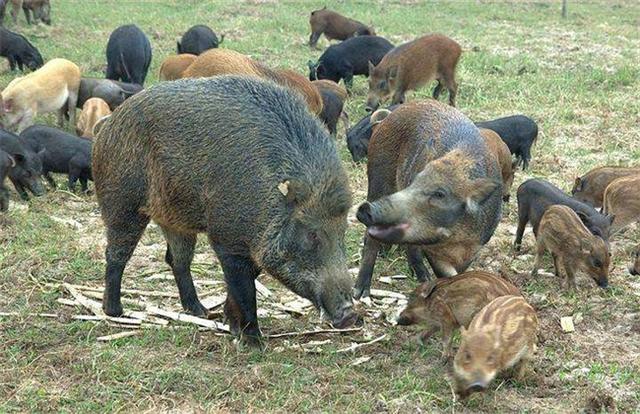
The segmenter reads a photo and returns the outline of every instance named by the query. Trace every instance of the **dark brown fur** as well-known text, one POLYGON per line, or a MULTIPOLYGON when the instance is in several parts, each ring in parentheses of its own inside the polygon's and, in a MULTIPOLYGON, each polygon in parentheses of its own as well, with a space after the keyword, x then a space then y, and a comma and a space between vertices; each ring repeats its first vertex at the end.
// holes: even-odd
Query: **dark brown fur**
POLYGON ((343 40, 358 35, 376 35, 374 29, 358 21, 343 16, 336 12, 325 9, 316 10, 311 13, 309 22, 311 27, 311 33, 309 43, 310 47, 315 47, 319 38, 323 33, 327 39, 343 40))
POLYGON ((640 174, 618 178, 611 182, 606 188, 603 198, 603 214, 611 215, 615 217, 611 227, 611 233, 613 234, 632 223, 640 220, 640 174))
POLYGON ((462 52, 460 45, 448 37, 440 34, 430 34, 396 47, 386 54, 380 63, 376 67, 370 63, 369 76, 369 89, 366 106, 368 110, 376 110, 382 102, 392 96, 391 105, 405 102, 405 92, 415 90, 427 85, 434 80, 439 81, 433 92, 433 98, 437 100, 444 87, 449 91, 449 104, 455 107, 455 100, 458 86, 455 80, 456 67, 462 52))
POLYGON ((560 277, 563 268, 566 274, 567 289, 575 289, 575 270, 581 270, 588 274, 600 287, 607 287, 610 261, 609 249, 606 243, 599 237, 595 236, 588 230, 575 212, 569 207, 562 205, 553 205, 546 210, 541 220, 536 238, 537 244, 537 253, 531 276, 536 276, 541 263, 542 257, 546 249, 550 252, 554 260, 555 274, 560 277))
POLYGON ((606 166, 593 169, 581 177, 576 177, 572 191, 572 196, 581 201, 591 205, 596 208, 602 207, 604 193, 607 186, 615 179, 631 175, 640 174, 640 167, 631 167, 606 166))

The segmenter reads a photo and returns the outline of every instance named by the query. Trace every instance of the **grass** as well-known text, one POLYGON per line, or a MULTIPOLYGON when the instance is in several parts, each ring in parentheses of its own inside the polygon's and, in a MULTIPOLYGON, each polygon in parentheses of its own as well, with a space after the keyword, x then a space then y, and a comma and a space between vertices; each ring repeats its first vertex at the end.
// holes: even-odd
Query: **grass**
MULTIPOLYGON (((490 391, 462 403, 452 399, 446 368, 441 365, 438 340, 421 347, 414 340, 416 330, 395 328, 386 321, 399 305, 374 304, 367 308, 365 331, 351 335, 269 340, 266 353, 240 350, 231 339, 192 328, 146 330, 142 335, 99 344, 95 337, 122 331, 107 324, 75 321, 70 316, 84 312, 55 302, 66 294, 45 283, 101 284, 104 267, 104 236, 95 199, 54 192, 25 204, 13 193, 10 212, 0 218, 0 311, 20 314, 0 320, 0 412, 232 411, 253 412, 422 412, 443 411, 500 412, 564 412, 612 410, 632 412, 640 410, 639 281, 626 273, 630 247, 639 239, 635 228, 615 237, 612 244, 614 269, 609 292, 600 291, 584 278, 575 294, 559 292, 556 278, 543 274, 533 281, 529 275, 533 236, 525 235, 524 254, 514 258, 510 250, 517 211, 513 202, 504 208, 503 222, 472 267, 506 273, 535 305, 542 325, 533 374, 523 384, 497 379, 490 391), (387 333, 387 339, 353 353, 334 353, 353 342, 387 333), (558 318, 581 313, 583 319, 572 334, 561 333, 558 318), (319 353, 305 352, 300 344, 330 338, 319 353), (57 313, 56 320, 33 317, 36 312, 57 313), (372 358, 356 366, 351 365, 361 355, 372 358), (70 218, 78 225, 64 224, 70 218)), ((223 46, 245 53, 272 66, 292 68, 304 73, 307 61, 322 54, 307 47, 309 11, 324 5, 375 26, 378 32, 397 44, 428 32, 442 32, 457 40, 465 49, 459 68, 459 109, 473 119, 482 120, 522 112, 537 120, 541 130, 530 171, 517 173, 515 186, 531 176, 544 177, 568 191, 575 176, 602 164, 638 164, 640 157, 639 115, 640 63, 639 5, 633 1, 569 2, 569 19, 561 20, 559 2, 412 1, 376 2, 174 1, 57 0, 53 3, 52 26, 27 27, 22 16, 17 27, 7 20, 6 26, 27 35, 47 59, 63 56, 79 64, 85 75, 102 76, 105 46, 110 32, 120 24, 135 23, 150 37, 154 56, 146 86, 154 85, 162 58, 174 52, 176 39, 192 24, 205 23, 226 36, 223 46)), ((143 274, 164 273, 162 235, 153 227, 148 230, 127 269, 124 287, 176 290, 172 281, 145 281, 143 274)), ((261 318, 263 333, 310 329, 320 324, 316 312, 299 318, 261 318)), ((338 141, 339 151, 350 176, 356 204, 366 197, 366 166, 352 164, 341 131, 338 141)), ((197 245, 198 279, 222 279, 221 270, 204 239, 197 245)), ((378 262, 376 276, 408 273, 404 259, 397 250, 378 262)), ((364 115, 365 79, 359 78, 346 109, 354 122, 364 115)), ((349 267, 358 267, 363 227, 354 223, 347 233, 349 267)), ((416 284, 409 278, 389 287, 376 282, 375 286, 408 293, 416 284)), ((279 295, 289 294, 268 277, 263 281, 279 295)), ((5 85, 16 75, 0 71, 0 87, 5 85)), ((412 95, 410 99, 429 97, 427 88, 412 95)), ((54 116, 43 116, 39 121, 53 124, 54 116)), ((180 306, 177 300, 169 299, 165 306, 180 306)))

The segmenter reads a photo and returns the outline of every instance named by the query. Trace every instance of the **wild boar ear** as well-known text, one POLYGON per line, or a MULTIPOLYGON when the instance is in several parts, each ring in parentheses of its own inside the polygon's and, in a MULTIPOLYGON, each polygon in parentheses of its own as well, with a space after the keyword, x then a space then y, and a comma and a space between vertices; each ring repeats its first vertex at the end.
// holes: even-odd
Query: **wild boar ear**
POLYGON ((14 153, 13 156, 14 162, 17 166, 17 164, 24 165, 24 164, 26 161, 26 159, 24 155, 20 153, 14 153))
POLYGON ((587 223, 589 220, 588 215, 581 211, 576 211, 576 214, 580 220, 584 223, 587 223))
POLYGON ((495 180, 486 178, 477 179, 472 182, 470 186, 471 188, 466 197, 466 207, 469 212, 474 213, 478 210, 479 206, 483 203, 500 187, 501 183, 495 180))
POLYGON ((370 124, 372 125, 376 125, 382 122, 391 112, 390 110, 386 109, 378 109, 371 115, 370 124))
POLYGON ((16 166, 16 162, 15 158, 11 155, 7 154, 7 156, 9 159, 11 163, 11 168, 14 168, 16 166))
POLYGON ((302 203, 307 200, 310 194, 310 190, 308 186, 301 181, 296 179, 288 179, 280 183, 279 183, 277 187, 279 191, 286 199, 288 204, 298 204, 302 203))
POLYGON ((436 282, 434 281, 424 282, 420 287, 420 289, 419 296, 425 299, 429 297, 436 287, 436 282))
POLYGON ((370 74, 374 71, 375 67, 372 63, 371 61, 368 61, 369 74, 370 74))
POLYGON ((397 77, 398 71, 398 67, 396 66, 394 66, 389 69, 387 77, 389 81, 397 77))

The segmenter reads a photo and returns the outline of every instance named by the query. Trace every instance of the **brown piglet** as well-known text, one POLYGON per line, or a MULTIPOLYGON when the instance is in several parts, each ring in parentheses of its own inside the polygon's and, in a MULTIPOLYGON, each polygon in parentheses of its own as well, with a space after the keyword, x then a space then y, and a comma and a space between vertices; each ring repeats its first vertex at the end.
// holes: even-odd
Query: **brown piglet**
POLYGON ((486 305, 497 297, 508 295, 520 295, 518 288, 508 281, 500 277, 484 271, 469 271, 459 275, 423 283, 416 289, 414 297, 410 301, 407 308, 403 310, 398 319, 398 325, 424 324, 425 329, 421 336, 422 343, 439 328, 442 332, 443 358, 448 359, 453 356, 452 345, 453 333, 458 328, 468 326, 474 316, 486 305))
POLYGON ((537 254, 531 276, 536 276, 545 250, 550 251, 554 260, 555 274, 560 277, 563 268, 566 273, 567 289, 575 289, 575 270, 581 270, 586 273, 601 287, 606 288, 608 284, 608 279, 610 260, 609 248, 606 242, 601 238, 592 234, 585 226, 576 213, 569 207, 562 205, 553 205, 547 209, 542 217, 536 237, 537 245, 537 254))
POLYGON ((640 219, 640 174, 618 178, 613 181, 606 187, 603 198, 603 205, 602 209, 603 213, 615 217, 611 227, 611 235, 621 230, 625 227, 640 219))
POLYGON ((159 80, 164 81, 169 81, 181 79, 183 73, 193 62, 198 56, 191 54, 180 54, 178 55, 173 55, 166 58, 161 65, 159 73, 159 80))
POLYGON ((369 90, 365 109, 370 112, 374 111, 386 100, 391 96, 392 98, 391 104, 402 104, 405 100, 405 93, 410 90, 417 90, 436 79, 438 83, 433 92, 433 98, 437 100, 442 90, 446 87, 449 93, 449 104, 454 106, 458 87, 455 78, 456 67, 462 52, 460 45, 449 37, 439 34, 430 34, 396 47, 387 53, 376 67, 369 62, 369 90))
POLYGON ((348 38, 359 35, 376 35, 374 29, 356 20, 345 17, 334 11, 327 10, 326 6, 322 9, 312 11, 310 17, 309 21, 311 28, 311 33, 309 43, 309 47, 315 47, 320 37, 323 33, 327 39, 345 40, 348 38))
POLYGON ((470 393, 485 390, 498 373, 516 366, 516 379, 521 380, 525 377, 529 362, 535 353, 538 327, 538 319, 535 311, 522 296, 509 295, 499 297, 493 300, 475 315, 468 328, 461 328, 461 344, 454 358, 453 371, 456 393, 462 398, 466 398, 470 393))
POLYGON ((80 114, 76 128, 76 132, 78 136, 91 139, 95 138, 96 132, 94 129, 96 125, 101 119, 110 115, 111 111, 109 106, 105 101, 100 98, 90 98, 84 103, 81 114, 80 114))
POLYGON ((618 178, 633 175, 640 174, 640 167, 631 167, 606 166, 596 168, 591 170, 581 177, 576 177, 572 191, 573 197, 596 208, 602 207, 604 193, 607 186, 613 181, 618 178))
POLYGON ((483 128, 479 128, 481 134, 485 140, 491 151, 495 156, 500 167, 503 183, 503 201, 508 202, 510 198, 510 191, 513 184, 514 176, 517 163, 512 160, 511 152, 508 147, 497 133, 492 130, 483 128))

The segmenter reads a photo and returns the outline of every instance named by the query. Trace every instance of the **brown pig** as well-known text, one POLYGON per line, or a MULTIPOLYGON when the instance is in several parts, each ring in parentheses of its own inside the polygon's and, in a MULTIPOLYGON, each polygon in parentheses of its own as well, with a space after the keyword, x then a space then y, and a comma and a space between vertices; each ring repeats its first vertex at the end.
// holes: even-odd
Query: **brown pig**
POLYGON ((95 138, 96 132, 94 129, 99 120, 110 115, 111 111, 109 106, 105 101, 100 98, 90 98, 84 103, 81 114, 80 114, 76 128, 76 132, 78 136, 91 139, 95 138))
POLYGON ((503 201, 508 202, 510 198, 510 190, 513 183, 516 164, 512 159, 511 153, 508 147, 497 133, 492 130, 483 128, 479 128, 481 134, 485 139, 491 151, 495 156, 500 167, 503 181, 503 201))
POLYGON ((457 275, 467 269, 483 245, 488 242, 498 224, 501 214, 502 180, 497 162, 479 131, 470 120, 454 108, 430 99, 402 104, 392 112, 382 109, 372 115, 371 123, 376 125, 370 141, 367 166, 368 184, 367 201, 358 208, 357 217, 367 228, 355 295, 356 299, 368 295, 375 263, 382 244, 400 244, 406 246, 409 266, 418 279, 424 281, 430 275, 422 260, 425 255, 437 277, 457 275))
POLYGON ((456 392, 461 398, 466 398, 470 393, 485 390, 498 373, 509 369, 517 365, 516 380, 523 380, 527 370, 528 363, 532 358, 536 348, 538 321, 535 310, 529 305, 523 297, 511 295, 499 297, 493 300, 475 315, 468 328, 461 327, 461 343, 454 359, 453 370, 456 392))
POLYGON ((305 77, 291 70, 281 69, 271 69, 247 56, 228 49, 216 49, 207 50, 197 57, 194 61, 183 73, 183 78, 189 78, 210 77, 222 75, 248 75, 270 80, 291 90, 295 90, 303 96, 312 114, 319 115, 322 111, 322 98, 317 88, 305 77))
POLYGON ((572 196, 578 200, 588 204, 596 208, 602 207, 603 198, 606 187, 615 179, 631 175, 640 174, 640 167, 631 167, 605 166, 596 168, 591 170, 581 177, 576 177, 572 191, 572 196))
POLYGON ((337 129, 337 123, 338 119, 342 120, 346 132, 350 127, 348 114, 344 111, 344 104, 348 97, 347 89, 332 80, 325 79, 320 80, 315 80, 311 82, 319 91, 323 99, 323 109, 320 118, 327 126, 331 134, 335 136, 337 129))
POLYGON ((376 110, 382 102, 392 97, 391 105, 405 102, 405 93, 410 90, 417 90, 435 80, 439 82, 433 91, 433 97, 436 101, 445 86, 449 93, 449 102, 451 106, 455 106, 455 99, 457 92, 457 84, 455 80, 455 70, 462 51, 460 45, 448 37, 440 34, 430 34, 396 47, 387 53, 376 67, 369 62, 369 90, 365 109, 370 112, 376 110))
POLYGON ((421 338, 423 342, 439 328, 442 332, 443 356, 447 360, 453 355, 452 342, 454 330, 461 326, 466 327, 480 310, 495 298, 507 295, 520 295, 519 290, 507 280, 487 272, 479 271, 470 271, 448 278, 443 278, 421 284, 416 290, 406 309, 403 310, 398 319, 398 325, 405 325, 422 324, 426 326, 421 338))
POLYGON ((326 6, 322 9, 316 10, 311 12, 309 23, 311 27, 311 33, 309 43, 309 47, 315 47, 321 35, 324 33, 327 39, 345 40, 351 37, 361 35, 376 35, 374 29, 358 21, 345 17, 334 11, 327 10, 326 6))
POLYGON ((169 81, 181 79, 183 73, 193 62, 197 57, 197 55, 190 54, 184 53, 186 54, 173 55, 166 58, 161 65, 159 73, 159 80, 164 81, 169 81))
POLYGON ((633 262, 631 266, 629 266, 628 270, 630 274, 635 276, 640 275, 640 244, 635 246, 632 252, 632 256, 633 262))
POLYGON ((614 234, 630 224, 640 219, 640 174, 618 178, 613 181, 606 187, 603 198, 603 205, 602 210, 604 214, 616 217, 611 227, 611 233, 614 234))
POLYGON ((610 257, 608 245, 603 239, 591 233, 577 215, 570 207, 562 205, 553 205, 547 209, 542 217, 536 237, 537 245, 537 254, 531 276, 536 276, 546 249, 553 255, 556 276, 561 276, 562 267, 566 273, 567 289, 575 289, 575 270, 581 270, 588 274, 600 287, 606 288, 608 284, 610 257))

